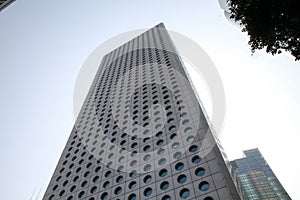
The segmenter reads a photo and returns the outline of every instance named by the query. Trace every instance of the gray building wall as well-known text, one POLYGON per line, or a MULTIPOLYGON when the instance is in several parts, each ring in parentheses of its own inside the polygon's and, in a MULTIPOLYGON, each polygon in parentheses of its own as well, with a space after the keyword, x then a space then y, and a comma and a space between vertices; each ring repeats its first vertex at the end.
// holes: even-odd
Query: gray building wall
POLYGON ((239 195, 228 170, 229 163, 225 162, 223 151, 213 135, 185 72, 184 67, 168 34, 163 24, 160 24, 151 29, 104 56, 89 92, 44 196, 43 200, 60 199, 84 199, 88 200, 109 199, 113 200, 122 199, 159 199, 166 200, 170 199, 229 200, 236 200, 240 199, 239 195))

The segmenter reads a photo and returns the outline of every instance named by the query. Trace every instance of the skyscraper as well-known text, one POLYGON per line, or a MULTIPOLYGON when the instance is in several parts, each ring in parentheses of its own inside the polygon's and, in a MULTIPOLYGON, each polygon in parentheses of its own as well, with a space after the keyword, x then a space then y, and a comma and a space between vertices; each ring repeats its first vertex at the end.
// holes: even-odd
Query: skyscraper
POLYGON ((88 200, 121 199, 129 200, 142 199, 160 199, 165 200, 174 199, 225 200, 229 199, 236 200, 240 198, 228 169, 231 165, 224 157, 224 153, 218 141, 213 135, 185 69, 163 24, 159 24, 104 56, 95 77, 55 171, 44 196, 44 200, 63 199, 84 199, 88 200))
POLYGON ((242 195, 245 200, 289 200, 291 199, 273 172, 268 164, 263 157, 257 148, 245 151, 244 150, 245 157, 243 158, 232 161, 233 171, 235 177, 242 195))

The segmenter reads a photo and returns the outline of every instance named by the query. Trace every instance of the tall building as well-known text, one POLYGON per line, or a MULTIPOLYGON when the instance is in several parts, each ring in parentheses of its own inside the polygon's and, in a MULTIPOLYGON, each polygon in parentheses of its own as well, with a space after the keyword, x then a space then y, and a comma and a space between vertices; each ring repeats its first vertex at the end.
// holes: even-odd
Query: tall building
POLYGON ((97 200, 109 199, 113 200, 122 199, 128 200, 153 199, 165 200, 176 199, 223 200, 236 200, 240 198, 229 171, 230 163, 224 157, 224 153, 217 140, 213 135, 185 69, 179 57, 168 33, 163 24, 159 24, 104 56, 89 91, 45 194, 43 200, 63 199, 69 200, 74 199, 97 200))
POLYGON ((245 200, 289 200, 291 199, 288 194, 283 187, 258 149, 258 148, 244 151, 245 157, 243 158, 232 161, 233 171, 234 176, 237 182, 238 187, 242 195, 245 200))
POLYGON ((10 4, 14 2, 16 0, 0 0, 0 11, 1 11, 10 5, 10 4))

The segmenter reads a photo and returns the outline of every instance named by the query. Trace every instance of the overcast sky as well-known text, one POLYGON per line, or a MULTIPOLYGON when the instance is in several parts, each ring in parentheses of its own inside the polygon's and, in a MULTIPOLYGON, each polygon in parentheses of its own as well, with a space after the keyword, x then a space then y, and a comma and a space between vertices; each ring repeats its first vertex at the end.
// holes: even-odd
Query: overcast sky
MULTIPOLYGON (((300 63, 285 55, 272 56, 262 52, 255 53, 252 57, 247 44, 247 35, 227 21, 216 0, 200 0, 181 1, 177 0, 151 1, 140 0, 108 1, 91 0, 87 1, 54 0, 49 1, 18 0, 0 13, 0 58, 1 62, 0 73, 0 117, 1 127, 0 154, 1 158, 0 173, 0 185, 1 199, 10 200, 30 199, 31 196, 36 197, 41 189, 40 200, 45 191, 74 123, 73 112, 73 94, 77 76, 88 55, 99 45, 110 38, 123 32, 144 28, 149 28, 163 21, 167 28, 185 35, 199 44, 210 56, 219 72, 225 89, 226 101, 226 118, 221 140, 229 159, 241 158, 243 150, 258 147, 287 191, 293 199, 300 199, 300 191, 298 187, 300 180, 300 153, 299 149, 300 133, 300 111, 299 107, 300 97, 300 63)), ((200 94, 210 115, 211 113, 209 97, 200 94)))

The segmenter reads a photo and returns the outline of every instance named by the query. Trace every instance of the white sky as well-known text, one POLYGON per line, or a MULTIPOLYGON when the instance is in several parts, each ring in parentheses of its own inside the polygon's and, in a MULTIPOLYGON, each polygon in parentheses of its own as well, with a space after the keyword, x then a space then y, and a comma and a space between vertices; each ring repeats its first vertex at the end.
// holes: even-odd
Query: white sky
MULTIPOLYGON (((197 42, 208 54, 216 65, 224 84, 226 99, 226 118, 221 141, 230 159, 234 159, 242 156, 242 150, 258 147, 287 191, 293 199, 300 199, 300 192, 297 187, 300 181, 300 153, 298 146, 300 139, 299 107, 300 97, 299 84, 300 86, 300 63, 285 55, 272 56, 260 51, 252 56, 247 45, 247 36, 225 19, 217 1, 192 0, 187 2, 177 0, 153 1, 142 0, 106 1, 93 0, 87 1, 54 0, 48 1, 19 0, 0 13, 0 58, 1 62, 0 73, 0 110, 1 133, 0 148, 1 152, 0 179, 0 187, 1 199, 10 200, 30 199, 32 193, 36 197, 39 190, 43 193, 47 186, 73 125, 73 93, 77 76, 87 56, 99 45, 111 37, 126 31, 142 28, 149 28, 163 21, 167 28, 183 34, 197 42)), ((204 95, 201 99, 209 112, 209 98, 204 95)))

